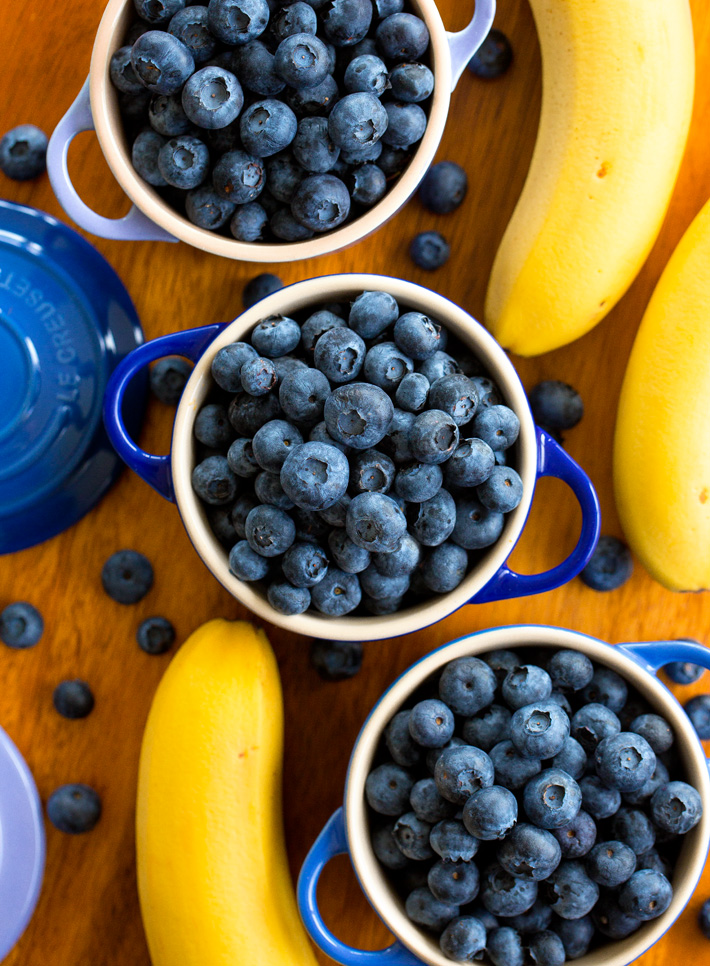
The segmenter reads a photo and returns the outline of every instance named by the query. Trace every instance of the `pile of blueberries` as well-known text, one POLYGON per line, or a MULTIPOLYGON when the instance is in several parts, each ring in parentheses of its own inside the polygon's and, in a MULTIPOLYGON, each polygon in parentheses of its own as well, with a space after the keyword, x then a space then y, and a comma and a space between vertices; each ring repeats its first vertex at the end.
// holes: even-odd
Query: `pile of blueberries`
POLYGON ((378 202, 406 165, 427 127, 427 108, 435 83, 428 63, 429 33, 424 20, 405 10, 405 0, 209 0, 207 5, 186 5, 186 0, 133 0, 140 19, 129 28, 125 43, 110 58, 110 78, 119 92, 119 105, 128 137, 132 140, 132 161, 137 173, 198 227, 230 234, 239 241, 299 241, 334 229, 378 202))
POLYGON ((505 649, 453 660, 388 723, 377 763, 366 780, 365 793, 370 808, 372 848, 404 900, 407 915, 414 923, 437 934, 442 952, 455 961, 487 960, 495 966, 522 966, 528 957, 539 966, 561 966, 607 940, 623 939, 667 910, 674 894, 670 878, 683 836, 701 820, 702 804, 698 790, 668 773, 677 768, 672 728, 617 673, 574 650, 530 649, 516 653, 505 649))
POLYGON ((194 434, 201 445, 192 477, 193 490, 207 505, 211 527, 229 553, 230 570, 242 581, 263 581, 270 605, 283 614, 300 614, 310 607, 335 618, 362 608, 373 615, 391 614, 407 604, 452 591, 503 530, 506 514, 519 504, 523 490, 521 478, 505 461, 519 433, 519 421, 472 354, 435 321, 420 312, 401 308, 393 296, 383 291, 365 291, 346 304, 316 305, 295 319, 278 315, 265 318, 251 332, 250 341, 229 344, 216 353, 210 366, 216 388, 195 419, 194 434))

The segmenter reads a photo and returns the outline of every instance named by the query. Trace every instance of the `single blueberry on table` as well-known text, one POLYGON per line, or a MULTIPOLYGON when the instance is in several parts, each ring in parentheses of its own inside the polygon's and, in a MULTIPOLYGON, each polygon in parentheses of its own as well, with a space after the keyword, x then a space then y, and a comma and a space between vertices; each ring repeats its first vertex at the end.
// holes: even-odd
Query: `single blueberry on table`
POLYGON ((409 806, 410 795, 414 782, 412 775, 402 767, 393 763, 388 763, 376 767, 369 774, 365 783, 365 796, 370 807, 379 814, 391 816, 401 816, 409 806))
POLYGON ((710 939, 710 899, 707 899, 701 906, 698 916, 699 926, 704 936, 708 939, 710 939))
MULTIPOLYGON (((355 676, 361 670, 363 655, 363 645, 357 642, 317 639, 312 642, 310 653, 310 661, 322 679, 330 681, 341 681, 355 676)), ((402 807, 406 807, 406 800, 402 807)))
POLYGON ((509 68, 512 62, 513 54, 510 42, 505 34, 496 28, 492 28, 483 42, 468 64, 468 69, 477 77, 483 79, 494 79, 504 74, 509 68))
POLYGON ((525 953, 520 935, 514 928, 508 926, 492 929, 487 935, 486 951, 494 966, 523 966, 525 959, 525 953))
POLYGON ((410 861, 400 850, 393 836, 394 823, 390 823, 377 829, 371 835, 371 842, 374 853, 378 860, 384 867, 393 871, 400 871, 408 867, 410 861))
POLYGON ((651 817, 657 828, 666 833, 684 835, 698 823, 703 813, 703 802, 697 790, 685 782, 676 780, 663 785, 655 791, 651 798, 650 807, 651 817))
POLYGON ((295 543, 285 552, 282 562, 282 571, 287 580, 296 587, 312 587, 325 577, 328 567, 328 559, 323 549, 312 543, 295 543))
POLYGON ((410 244, 409 252, 413 261, 418 267, 431 272, 441 267, 447 262, 450 255, 450 246, 442 234, 436 231, 426 231, 417 234, 410 244))
POLYGON ((428 870, 427 881, 428 887, 436 899, 461 905, 469 903, 477 896, 479 888, 479 874, 477 866, 470 862, 451 862, 439 860, 428 870))
POLYGON ((710 738, 710 695, 706 694, 697 695, 690 699, 685 703, 684 708, 698 736, 702 740, 706 740, 710 738))
POLYGON ((449 862, 455 862, 459 861, 468 862, 475 856, 479 847, 479 841, 467 832, 462 822, 454 819, 444 819, 433 826, 430 835, 430 844, 435 853, 442 859, 449 862))
POLYGON ((166 142, 163 136, 151 130, 144 130, 139 133, 133 143, 131 151, 132 163, 137 173, 149 184, 155 187, 165 187, 167 183, 159 168, 159 154, 166 142))
POLYGON ((529 401, 535 421, 545 427, 552 430, 568 430, 577 425, 583 416, 584 408, 580 395, 570 386, 566 383, 554 380, 548 380, 539 383, 532 389, 529 395, 529 401))
POLYGON ((295 89, 312 88, 323 82, 329 71, 329 53, 323 40, 313 34, 301 32, 284 38, 279 44, 274 55, 274 71, 290 87, 295 89))
POLYGON ((72 720, 84 718, 90 714, 94 707, 94 696, 88 684, 81 680, 65 680, 58 684, 53 693, 53 704, 58 713, 64 717, 72 720))
POLYGON ((310 607, 311 597, 309 590, 304 587, 297 588, 287 581, 272 581, 267 590, 267 599, 270 605, 278 612, 287 616, 297 615, 303 613, 310 607))
POLYGON ((582 796, 582 805, 592 818, 598 821, 609 818, 617 812, 621 804, 621 794, 618 789, 609 787, 596 775, 586 775, 580 779, 579 786, 582 796))
POLYGON ((227 416, 227 412, 221 404, 210 403, 201 408, 195 419, 193 430, 196 439, 207 447, 216 449, 226 445, 231 442, 234 436, 234 432, 227 416))
POLYGON ((510 737, 518 752, 524 757, 536 759, 551 759, 561 751, 570 731, 570 721, 565 711, 553 702, 544 699, 540 701, 535 701, 515 710, 510 723, 510 737))
POLYGON ((523 795, 524 810, 530 821, 544 829, 554 829, 567 825, 574 820, 582 805, 582 793, 579 786, 567 773, 555 768, 548 768, 536 775, 526 784, 523 795))
POLYGON ((445 748, 437 760, 434 772, 434 777, 440 793, 446 800, 463 805, 471 794, 478 789, 494 785, 494 766, 488 755, 481 750, 470 746, 465 745, 445 748))
POLYGON ((194 491, 205 503, 216 506, 224 505, 233 501, 237 494, 237 479, 229 466, 226 457, 218 455, 208 457, 194 467, 192 474, 192 486, 194 491))
POLYGON ((598 843, 591 849, 585 860, 585 867, 588 875, 600 886, 611 889, 616 888, 629 879, 636 870, 636 853, 626 844, 615 839, 598 843))
POLYGON ((136 551, 127 549, 118 551, 109 557, 102 567, 101 578, 103 589, 113 600, 123 604, 135 604, 144 598, 152 586, 154 577, 152 565, 144 555, 136 551))
POLYGON ((23 649, 36 645, 41 638, 44 628, 44 621, 39 611, 31 603, 20 601, 9 604, 0 613, 0 639, 6 646, 16 649, 23 649))
POLYGON ((221 227, 228 221, 235 211, 235 203, 222 197, 210 185, 203 185, 187 193, 185 201, 185 210, 189 220, 199 227, 207 230, 214 231, 221 227))
POLYGON ((500 866, 514 876, 539 881, 547 879, 558 866, 562 856, 560 845, 553 833, 526 823, 518 823, 502 844, 498 847, 497 858, 500 866))
POLYGON ((467 800, 463 809, 463 821, 466 828, 472 835, 481 840, 492 841, 503 839, 511 832, 517 822, 518 812, 517 800, 511 791, 501 785, 493 785, 476 790, 467 800))
POLYGON ((398 12, 382 20, 376 30, 375 35, 378 48, 386 58, 396 62, 415 62, 423 55, 429 44, 429 32, 423 20, 410 13, 398 12))
POLYGON ((357 575, 353 574, 348 574, 334 567, 330 566, 325 578, 312 588, 311 596, 313 604, 318 610, 327 615, 337 617, 351 612, 360 604, 362 593, 357 575))
POLYGON ((170 621, 163 617, 156 616, 148 618, 141 622, 136 633, 136 639, 139 646, 145 653, 153 655, 163 654, 171 648, 175 639, 175 630, 170 621))
POLYGON ((309 510, 322 510, 338 502, 347 490, 349 475, 349 467, 347 458, 337 447, 323 443, 309 442, 296 447, 288 456, 281 467, 281 483, 285 492, 298 507, 309 510))
POLYGON ((430 891, 427 887, 416 887, 407 897, 405 903, 405 911, 409 919, 418 925, 437 932, 442 932, 449 922, 459 914, 459 906, 453 903, 443 902, 434 898, 430 891))
POLYGON ((482 922, 476 917, 467 915, 454 918, 445 928, 440 937, 440 947, 443 953, 450 959, 462 962, 471 962, 477 959, 486 947, 486 929, 482 922))
POLYGON ((167 183, 175 188, 190 189, 198 187, 207 177, 209 168, 209 150, 203 141, 190 135, 184 135, 172 138, 163 145, 158 152, 158 170, 167 183))
POLYGON ((576 691, 586 686, 591 682, 594 672, 594 666, 587 656, 578 651, 570 650, 559 650, 554 653, 547 664, 547 671, 551 678, 554 687, 576 691))
POLYGON ((421 861, 433 857, 433 851, 429 844, 430 824, 419 819, 414 812, 410 811, 400 816, 394 824, 393 836, 399 848, 406 857, 417 861, 421 861))
POLYGON ((286 512, 270 505, 259 505, 250 512, 246 520, 245 528, 246 538, 251 548, 257 553, 265 557, 273 557, 284 553, 295 540, 296 530, 294 522, 286 512))
POLYGON ((624 912, 639 919, 643 922, 657 918, 667 910, 673 898, 673 888, 667 878, 661 873, 651 869, 645 869, 635 872, 622 887, 618 896, 619 905, 624 912))
POLYGON ((573 860, 564 860, 547 880, 545 888, 547 900, 554 913, 562 919, 576 919, 587 915, 595 906, 600 894, 599 886, 588 876, 582 862, 573 860))
MULTIPOLYGON (((437 214, 445 214, 450 213, 460 206, 464 199, 468 188, 468 181, 467 176, 463 168, 454 162, 448 161, 442 161, 432 166, 425 176, 419 189, 419 197, 423 205, 429 210, 437 214)), ((416 65, 404 65, 393 72, 393 77, 397 72, 416 65)), ((407 100, 399 94, 399 100, 407 100)))
POLYGON ((560 750, 554 757, 552 761, 553 767, 559 768, 571 775, 576 780, 582 777, 587 767, 587 756, 583 748, 575 738, 569 736, 565 740, 560 750))
MULTIPOLYGON (((283 287, 283 281, 276 275, 269 273, 263 273, 256 276, 245 285, 242 298, 243 304, 245 309, 250 307, 262 299, 283 287)), ((230 389, 226 386, 222 386, 229 391, 236 391, 236 389, 230 389)), ((212 374, 216 379, 213 363, 213 370, 212 374)), ((249 347, 256 353, 253 347, 249 347)))
POLYGON ((349 327, 364 339, 374 339, 396 322, 399 316, 399 307, 394 297, 388 293, 380 291, 365 291, 356 297, 351 305, 348 320, 349 327))
POLYGON ((261 35, 268 25, 270 12, 266 0, 208 0, 208 25, 211 32, 217 39, 228 45, 242 45, 261 35))
POLYGON ((508 917, 523 914, 532 907, 537 898, 538 886, 534 880, 521 878, 513 876, 498 864, 495 863, 487 867, 482 876, 481 889, 481 899, 485 908, 495 916, 508 917))
POLYGON ((102 807, 100 798, 94 789, 84 784, 75 783, 61 786, 52 793, 47 802, 47 817, 58 830, 68 834, 81 834, 91 831, 97 824, 101 816, 102 807))
POLYGON ((178 38, 169 33, 159 30, 151 30, 140 36, 134 44, 131 53, 131 62, 136 75, 145 88, 154 93, 161 94, 172 94, 178 92, 195 70, 195 63, 192 53, 178 38))
POLYGON ((615 537, 602 535, 591 558, 580 574, 580 578, 587 586, 596 591, 605 592, 617 589, 629 580, 633 571, 633 562, 628 547, 615 537))
POLYGON ((442 748, 453 735, 454 725, 454 716, 449 707, 442 701, 435 699, 427 699, 417 703, 411 711, 408 724, 411 736, 420 746, 428 748, 442 748))
POLYGON ((268 559, 252 549, 246 539, 242 539, 231 548, 229 555, 229 571, 240 580, 247 582, 262 580, 268 575, 270 568, 268 559))

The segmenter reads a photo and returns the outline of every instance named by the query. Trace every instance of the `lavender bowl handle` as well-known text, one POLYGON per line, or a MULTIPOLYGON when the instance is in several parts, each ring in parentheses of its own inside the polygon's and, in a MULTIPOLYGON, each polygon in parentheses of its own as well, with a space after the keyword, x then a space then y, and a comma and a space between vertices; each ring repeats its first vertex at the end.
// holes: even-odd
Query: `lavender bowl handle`
POLYGON ((452 90, 455 88, 466 66, 486 38, 492 26, 496 8, 496 0, 476 0, 474 15, 468 26, 458 32, 447 32, 447 37, 450 49, 452 76, 452 90))
POLYGON ((67 164, 69 146, 76 134, 94 129, 90 100, 88 77, 76 99, 57 125, 50 139, 47 154, 47 168, 52 187, 58 200, 71 219, 82 228, 96 236, 116 240, 138 241, 143 240, 176 242, 175 238, 152 221, 135 206, 123 218, 113 219, 102 216, 95 212, 82 201, 71 181, 67 164))

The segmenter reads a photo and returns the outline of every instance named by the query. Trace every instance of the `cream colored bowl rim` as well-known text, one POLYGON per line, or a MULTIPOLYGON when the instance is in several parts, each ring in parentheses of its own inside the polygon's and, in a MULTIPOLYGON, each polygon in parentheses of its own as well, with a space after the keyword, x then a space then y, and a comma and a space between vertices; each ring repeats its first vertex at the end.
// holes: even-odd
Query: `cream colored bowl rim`
POLYGON ((429 30, 431 64, 435 77, 435 86, 430 104, 427 129, 408 166, 382 200, 360 216, 335 230, 301 242, 274 244, 241 242, 197 227, 173 209, 134 169, 125 142, 118 107, 118 98, 109 76, 110 57, 121 45, 134 10, 132 0, 109 0, 97 31, 92 53, 90 72, 90 103, 97 135, 106 160, 114 176, 128 197, 148 218, 175 237, 205 252, 251 262, 273 263, 307 259, 336 251, 354 244, 381 226, 401 208, 415 191, 431 163, 441 140, 448 113, 452 86, 451 54, 444 25, 434 0, 408 0, 425 21, 429 30))
POLYGON ((410 281, 371 274, 339 274, 297 282, 274 293, 240 315, 211 343, 193 369, 177 410, 172 439, 171 465, 176 501, 191 541, 209 569, 232 595, 255 613, 274 624, 308 636, 362 641, 392 637, 421 629, 451 614, 485 586, 509 556, 523 529, 533 497, 537 468, 537 447, 536 432, 523 386, 509 358, 489 333, 466 312, 445 297, 410 281), (474 350, 501 390, 505 401, 517 414, 521 423, 515 464, 523 482, 523 500, 508 516, 500 539, 454 591, 398 613, 380 617, 330 617, 312 612, 287 617, 275 611, 257 587, 240 581, 229 572, 227 553, 208 527, 206 511, 192 489, 191 475, 195 457, 193 426, 195 418, 213 384, 210 368, 213 357, 222 347, 243 337, 263 318, 273 314, 292 314, 314 304, 342 300, 366 290, 388 291, 400 304, 425 313, 439 321, 474 350))
POLYGON ((361 886, 371 904, 394 935, 413 953, 430 966, 451 966, 451 961, 442 954, 437 943, 408 919, 402 903, 387 882, 386 873, 376 858, 370 844, 368 812, 364 794, 364 786, 384 728, 413 692, 448 662, 461 656, 478 655, 495 649, 516 649, 526 646, 574 649, 583 652, 592 660, 615 670, 639 691, 672 725, 685 772, 685 779, 699 791, 705 809, 697 826, 686 836, 673 878, 674 895, 670 907, 661 917, 646 924, 635 934, 623 940, 610 942, 574 961, 580 966, 626 966, 635 960, 667 931, 689 901, 703 870, 710 841, 710 778, 707 761, 692 724, 676 699, 663 683, 620 646, 614 646, 578 632, 551 626, 517 625, 479 631, 445 645, 421 659, 401 675, 374 706, 356 741, 347 772, 344 810, 347 836, 352 862, 361 886))

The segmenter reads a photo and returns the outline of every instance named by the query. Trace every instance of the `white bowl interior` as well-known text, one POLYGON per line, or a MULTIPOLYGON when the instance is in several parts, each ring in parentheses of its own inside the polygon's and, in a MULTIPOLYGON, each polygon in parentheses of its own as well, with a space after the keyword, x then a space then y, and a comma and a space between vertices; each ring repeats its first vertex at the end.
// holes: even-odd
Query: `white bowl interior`
POLYGON ((383 730, 396 712, 407 703, 408 697, 452 659, 502 648, 520 649, 526 645, 580 650, 596 663, 610 667, 625 678, 673 728, 684 778, 698 790, 703 800, 704 813, 698 825, 685 836, 672 881, 674 892, 672 903, 664 914, 624 940, 609 942, 575 961, 579 966, 628 966, 665 933, 687 904, 703 870, 710 840, 710 780, 707 763, 701 745, 687 716, 670 691, 656 678, 618 648, 578 633, 560 628, 539 626, 512 626, 479 632, 460 639, 429 654, 402 675, 381 698, 364 725, 353 751, 346 780, 345 799, 346 827, 352 862, 360 883, 370 902, 390 930, 420 959, 431 966, 451 966, 451 960, 444 956, 434 938, 411 922, 406 915, 403 901, 390 884, 385 870, 379 863, 371 847, 369 814, 364 794, 364 784, 378 750, 383 730))
POLYGON ((251 262, 284 262, 314 257, 344 248, 355 243, 378 228, 396 213, 414 192, 433 159, 442 136, 448 112, 452 85, 450 52, 445 30, 434 0, 409 0, 412 10, 425 20, 430 33, 430 65, 435 77, 435 88, 430 101, 427 129, 408 166, 380 202, 363 214, 335 230, 302 242, 273 244, 240 242, 193 225, 185 216, 178 213, 149 185, 134 170, 118 107, 118 95, 110 80, 109 65, 112 54, 121 46, 135 14, 132 0, 109 0, 97 33, 92 54, 90 73, 90 94, 92 113, 98 138, 109 167, 128 197, 154 222, 176 237, 206 252, 251 262))
POLYGON ((212 342, 195 368, 186 386, 176 415, 172 447, 172 470, 176 499, 190 538, 209 569, 230 593, 265 620, 308 636, 354 640, 374 640, 408 633, 436 622, 460 607, 487 583, 509 556, 524 526, 533 496, 536 477, 537 449, 535 429, 523 387, 509 359, 492 337, 466 312, 442 296, 413 283, 384 276, 359 274, 330 276, 302 281, 278 291, 243 313, 212 342), (258 586, 240 581, 229 572, 227 552, 211 532, 204 507, 192 490, 191 475, 195 460, 194 420, 214 384, 210 372, 211 361, 221 347, 244 338, 261 319, 278 312, 287 315, 324 302, 347 300, 366 290, 382 290, 391 293, 401 306, 421 311, 436 319, 473 350, 501 389, 505 401, 519 416, 521 425, 515 465, 523 481, 523 500, 508 516, 501 537, 454 591, 392 615, 334 618, 312 612, 287 618, 274 610, 258 586))

